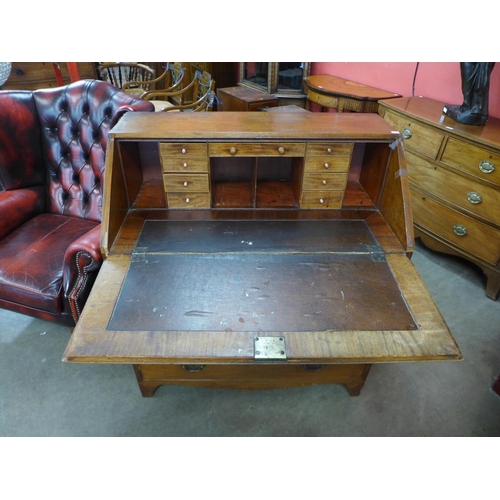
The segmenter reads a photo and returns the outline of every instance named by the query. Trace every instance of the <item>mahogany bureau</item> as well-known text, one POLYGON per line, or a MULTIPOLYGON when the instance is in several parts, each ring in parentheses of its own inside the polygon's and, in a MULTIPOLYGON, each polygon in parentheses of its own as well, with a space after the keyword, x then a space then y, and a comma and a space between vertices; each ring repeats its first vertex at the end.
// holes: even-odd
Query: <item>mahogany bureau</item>
POLYGON ((271 113, 215 112, 124 116, 109 136, 102 230, 103 267, 63 356, 66 362, 133 364, 142 395, 151 397, 158 386, 172 384, 245 389, 288 387, 324 383, 346 384, 350 395, 358 395, 373 363, 461 360, 460 350, 410 260, 414 242, 405 159, 398 132, 376 114, 271 113))
POLYGON ((500 292, 500 120, 490 116, 485 126, 461 125, 442 113, 445 103, 422 97, 415 97, 379 101, 379 112, 388 122, 402 133, 406 152, 416 234, 430 248, 467 259, 481 268, 487 278, 486 295, 495 300, 500 292))

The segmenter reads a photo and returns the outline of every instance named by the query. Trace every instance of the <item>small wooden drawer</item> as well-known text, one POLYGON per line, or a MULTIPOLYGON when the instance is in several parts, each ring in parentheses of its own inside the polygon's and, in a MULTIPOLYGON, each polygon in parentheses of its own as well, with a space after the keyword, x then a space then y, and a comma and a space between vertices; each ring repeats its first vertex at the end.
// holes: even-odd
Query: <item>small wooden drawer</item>
POLYGON ((307 156, 337 156, 350 158, 353 148, 353 143, 307 143, 307 156))
POLYGON ((305 162, 305 172, 346 172, 349 170, 350 162, 350 157, 326 157, 306 157, 305 162))
POLYGON ((436 159, 440 148, 444 138, 444 134, 414 122, 410 118, 402 117, 389 111, 385 113, 384 119, 398 130, 402 135, 404 139, 405 147, 412 149, 432 159, 436 159))
POLYGON ((484 180, 500 186, 500 156, 489 151, 456 139, 450 138, 447 143, 441 159, 442 163, 449 165, 469 173, 484 180))
POLYGON ((342 190, 345 188, 347 179, 347 174, 343 173, 329 173, 325 174, 309 173, 305 173, 303 181, 303 190, 342 190))
POLYGON ((208 174, 163 174, 163 180, 165 191, 170 192, 209 192, 209 181, 208 174))
POLYGON ((343 190, 335 191, 317 191, 313 190, 309 191, 305 190, 302 193, 300 208, 305 209, 341 209, 344 192, 343 190))
POLYGON ((208 157, 183 157, 179 155, 170 157, 165 156, 161 156, 162 166, 164 172, 209 172, 209 164, 208 157))
POLYGON ((305 153, 305 143, 273 143, 256 142, 252 143, 209 143, 209 157, 223 156, 246 157, 267 157, 279 156, 288 157, 302 157, 305 153))
POLYGON ((495 224, 500 225, 500 191, 483 183, 474 181, 467 177, 462 176, 442 167, 438 167, 407 151, 406 155, 408 162, 411 166, 409 170, 409 178, 411 182, 440 198, 471 212, 495 224))
POLYGON ((206 156, 208 148, 206 143, 160 143, 159 146, 160 155, 163 156, 181 155, 184 156, 206 156))
POLYGON ((414 218, 414 222, 418 224, 461 249, 493 265, 497 264, 500 258, 500 231, 445 206, 433 200, 418 192, 412 190, 412 202, 414 218))
POLYGON ((175 193, 171 192, 167 192, 166 195, 167 204, 168 208, 173 209, 193 209, 210 208, 210 194, 206 192, 175 193))

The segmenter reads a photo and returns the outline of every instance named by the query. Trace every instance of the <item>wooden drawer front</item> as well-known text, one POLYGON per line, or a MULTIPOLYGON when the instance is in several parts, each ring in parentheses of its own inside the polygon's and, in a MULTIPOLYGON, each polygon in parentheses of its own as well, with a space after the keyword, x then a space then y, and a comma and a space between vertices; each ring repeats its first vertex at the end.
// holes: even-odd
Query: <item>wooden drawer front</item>
POLYGON ((410 181, 435 195, 500 226, 500 190, 469 179, 432 164, 407 151, 406 155, 409 167, 409 177, 410 181))
POLYGON ((500 231, 457 212, 412 190, 412 200, 414 221, 430 231, 463 250, 495 266, 500 258, 500 231), (463 231, 463 227, 467 233, 461 236, 456 234, 456 231, 463 231))
POLYGON ((440 161, 446 164, 462 170, 495 184, 500 185, 500 155, 494 153, 489 151, 452 138, 451 137, 448 141, 440 161))
POLYGON ((185 209, 206 208, 210 208, 210 194, 206 192, 175 193, 167 192, 166 195, 168 208, 172 209, 179 208, 185 209))
POLYGON ((404 118, 390 112, 386 112, 384 119, 398 130, 403 135, 404 139, 405 147, 419 152, 432 159, 436 159, 445 135, 441 133, 412 121, 411 118, 404 118))
POLYGON ((197 192, 209 192, 209 185, 208 174, 164 174, 163 179, 165 191, 170 192, 197 192))
POLYGON ((335 191, 313 191, 315 190, 307 191, 305 189, 302 193, 300 208, 305 209, 339 209, 341 208, 344 192, 343 190, 335 191))
POLYGON ((346 172, 349 170, 350 162, 350 157, 324 157, 306 157, 305 164, 305 172, 346 172))
POLYGON ((350 158, 352 153, 353 147, 353 143, 307 143, 307 156, 337 156, 350 158))
POLYGON ((265 143, 258 142, 254 143, 209 143, 209 153, 210 157, 219 156, 250 157, 255 156, 269 156, 302 157, 305 153, 305 143, 265 143))
POLYGON ((207 156, 207 143, 160 143, 159 148, 161 156, 170 156, 174 155, 191 156, 207 156))
POLYGON ((342 190, 345 188, 347 179, 347 174, 343 173, 326 173, 328 174, 305 173, 303 181, 303 190, 342 190))
POLYGON ((161 156, 163 171, 166 172, 209 172, 209 166, 208 157, 183 157, 179 155, 171 157, 161 156))

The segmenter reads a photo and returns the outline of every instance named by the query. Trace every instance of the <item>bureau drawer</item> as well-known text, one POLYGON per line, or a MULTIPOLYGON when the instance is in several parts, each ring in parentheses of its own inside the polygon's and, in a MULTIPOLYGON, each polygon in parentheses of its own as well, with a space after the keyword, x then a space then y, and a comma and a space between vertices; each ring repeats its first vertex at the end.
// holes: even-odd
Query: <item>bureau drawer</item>
POLYGON ((307 156, 338 156, 350 158, 353 148, 353 143, 307 143, 307 156))
POLYGON ((387 110, 385 114, 384 119, 398 130, 403 135, 405 147, 412 149, 432 159, 436 159, 440 148, 444 138, 444 134, 422 125, 408 118, 402 117, 387 110))
POLYGON ((414 222, 418 224, 461 249, 495 266, 500 258, 500 231, 453 210, 412 190, 412 199, 414 222))
POLYGON ((300 208, 305 209, 339 209, 341 208, 344 192, 343 190, 333 191, 317 191, 313 190, 309 191, 305 190, 302 193, 300 208))
POLYGON ((494 153, 476 146, 451 138, 447 142, 445 149, 441 158, 441 162, 467 172, 490 182, 500 185, 500 155, 494 153))
POLYGON ((166 192, 191 192, 196 191, 205 192, 209 192, 209 181, 208 174, 163 174, 163 181, 166 192))
POLYGON ((347 179, 347 174, 343 173, 331 173, 325 174, 309 173, 305 173, 303 181, 303 190, 343 190, 345 187, 347 179))
POLYGON ((171 156, 175 155, 190 156, 206 156, 208 148, 207 143, 160 143, 159 146, 160 156, 171 156))
POLYGON ((305 172, 346 172, 349 170, 350 162, 350 157, 329 157, 323 156, 321 157, 306 157, 305 164, 305 172))
POLYGON ((272 143, 257 142, 253 143, 209 143, 209 153, 210 157, 219 156, 250 157, 255 156, 267 156, 302 157, 305 153, 305 143, 272 143))
POLYGON ((407 151, 406 156, 409 167, 409 177, 410 181, 435 195, 477 215, 500 226, 500 190, 485 185, 449 171, 442 167, 438 167, 407 151))
POLYGON ((171 157, 161 156, 162 166, 164 172, 209 172, 209 164, 208 157, 183 157, 179 155, 171 157))
POLYGON ((167 205, 169 209, 183 209, 210 208, 210 194, 206 192, 175 193, 168 192, 166 193, 167 205))

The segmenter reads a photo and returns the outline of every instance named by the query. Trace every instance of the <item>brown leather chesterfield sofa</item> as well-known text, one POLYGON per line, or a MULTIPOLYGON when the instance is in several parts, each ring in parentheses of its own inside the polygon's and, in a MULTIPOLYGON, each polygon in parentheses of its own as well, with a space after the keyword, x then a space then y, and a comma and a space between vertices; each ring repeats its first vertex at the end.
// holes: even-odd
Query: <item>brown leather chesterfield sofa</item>
POLYGON ((59 88, 31 91, 0 91, 0 307, 39 318, 72 326, 76 324, 102 262, 100 250, 100 226, 102 206, 106 147, 109 131, 126 111, 154 112, 153 104, 136 98, 103 81, 93 80, 82 80, 59 88))

